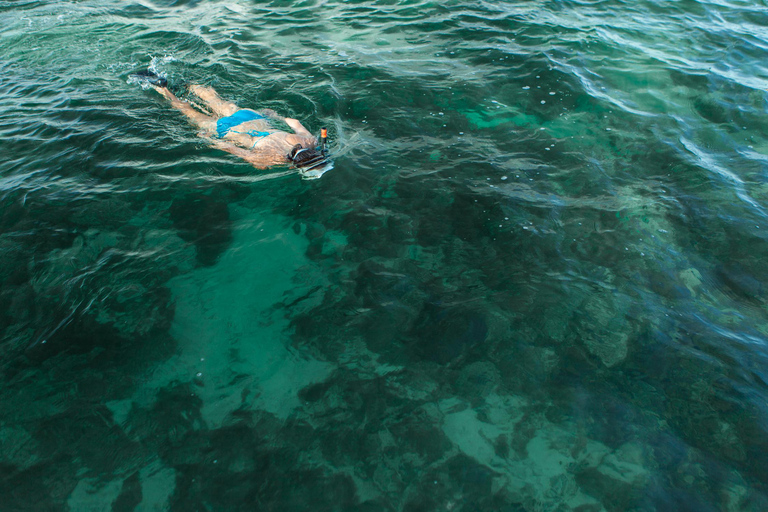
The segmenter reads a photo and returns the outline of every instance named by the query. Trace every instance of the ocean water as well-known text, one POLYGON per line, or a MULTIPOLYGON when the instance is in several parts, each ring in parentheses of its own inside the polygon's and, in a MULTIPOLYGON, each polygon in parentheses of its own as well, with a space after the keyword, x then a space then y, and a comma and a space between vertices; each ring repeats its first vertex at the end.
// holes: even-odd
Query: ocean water
POLYGON ((0 0, 0 511, 574 511, 766 511, 768 502, 768 5, 765 0, 306 1, 184 0, 0 0), (307 181, 285 167, 261 171, 210 147, 159 95, 130 80, 128 74, 151 66, 174 84, 205 83, 239 104, 298 118, 314 132, 328 126, 335 169, 307 181))

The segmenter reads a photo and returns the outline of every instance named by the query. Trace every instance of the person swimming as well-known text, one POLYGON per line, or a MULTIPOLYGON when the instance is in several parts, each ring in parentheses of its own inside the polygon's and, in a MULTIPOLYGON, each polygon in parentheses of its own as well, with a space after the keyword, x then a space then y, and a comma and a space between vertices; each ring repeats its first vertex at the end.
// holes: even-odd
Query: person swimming
POLYGON ((223 100, 213 88, 195 84, 189 85, 187 90, 205 103, 206 109, 193 102, 181 100, 168 89, 166 79, 150 71, 144 71, 130 76, 145 81, 170 102, 172 107, 184 114, 191 122, 202 130, 200 136, 210 141, 212 147, 228 152, 243 159, 258 169, 265 169, 271 166, 289 163, 302 172, 315 171, 328 164, 327 155, 324 146, 325 129, 323 131, 323 147, 318 150, 318 141, 298 120, 281 116, 271 109, 262 109, 258 111, 238 107, 235 103, 223 100), (269 120, 285 122, 294 133, 278 130, 273 127, 269 120))

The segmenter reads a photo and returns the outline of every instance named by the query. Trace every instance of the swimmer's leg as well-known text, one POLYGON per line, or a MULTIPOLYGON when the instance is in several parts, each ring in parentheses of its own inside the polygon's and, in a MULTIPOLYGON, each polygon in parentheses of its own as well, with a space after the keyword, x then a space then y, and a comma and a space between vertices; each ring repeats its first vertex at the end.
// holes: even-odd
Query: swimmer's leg
POLYGON ((214 132, 216 129, 216 118, 204 114, 194 109, 189 103, 180 100, 170 91, 165 87, 153 86, 158 92, 170 101, 172 107, 178 110, 188 117, 192 123, 209 132, 214 132))
POLYGON ((240 109, 235 103, 223 100, 213 88, 201 86, 201 85, 194 84, 190 86, 188 90, 205 102, 208 107, 216 114, 222 117, 227 117, 232 115, 240 109))

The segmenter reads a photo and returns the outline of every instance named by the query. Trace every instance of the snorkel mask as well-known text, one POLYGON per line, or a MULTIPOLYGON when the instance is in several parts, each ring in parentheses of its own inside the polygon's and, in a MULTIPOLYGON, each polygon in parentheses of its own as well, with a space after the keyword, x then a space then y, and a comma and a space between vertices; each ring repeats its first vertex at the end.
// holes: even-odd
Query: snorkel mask
POLYGON ((297 169, 304 179, 317 179, 334 166, 328 158, 328 152, 326 147, 327 137, 327 129, 322 127, 319 139, 320 146, 316 148, 305 148, 300 144, 295 145, 287 156, 293 167, 297 169))

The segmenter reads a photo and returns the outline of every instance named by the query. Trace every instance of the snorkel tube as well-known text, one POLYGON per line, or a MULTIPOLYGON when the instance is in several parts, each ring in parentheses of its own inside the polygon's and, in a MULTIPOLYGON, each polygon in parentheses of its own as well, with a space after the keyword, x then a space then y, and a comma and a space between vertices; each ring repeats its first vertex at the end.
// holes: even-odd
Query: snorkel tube
POLYGON ((327 153, 326 147, 327 135, 327 130, 326 126, 321 128, 320 137, 321 151, 325 156, 327 153))

